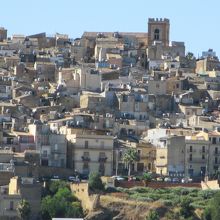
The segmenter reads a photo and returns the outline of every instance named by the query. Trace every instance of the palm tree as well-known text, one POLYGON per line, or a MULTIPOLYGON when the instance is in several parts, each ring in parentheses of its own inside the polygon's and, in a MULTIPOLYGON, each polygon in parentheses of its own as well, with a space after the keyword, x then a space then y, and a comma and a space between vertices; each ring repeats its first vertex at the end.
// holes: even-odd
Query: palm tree
POLYGON ((138 155, 137 150, 133 148, 129 148, 123 156, 123 161, 128 164, 128 176, 130 176, 131 170, 131 166, 133 162, 138 160, 138 155))
POLYGON ((22 220, 28 220, 30 215, 31 210, 29 202, 23 199, 22 199, 17 208, 17 210, 22 220))

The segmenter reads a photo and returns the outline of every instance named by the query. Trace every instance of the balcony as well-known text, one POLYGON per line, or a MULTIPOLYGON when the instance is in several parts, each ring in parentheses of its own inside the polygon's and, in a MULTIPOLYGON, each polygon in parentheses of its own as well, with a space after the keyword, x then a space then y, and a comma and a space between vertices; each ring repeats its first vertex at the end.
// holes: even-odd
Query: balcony
POLYGON ((188 163, 198 163, 205 164, 207 161, 207 159, 197 158, 192 158, 191 161, 188 157, 188 161, 187 159, 188 163))
POLYGON ((199 150, 199 153, 202 154, 207 154, 208 152, 207 148, 206 150, 199 150))
POLYGON ((220 156, 220 152, 213 152, 213 155, 216 156, 220 156))
POLYGON ((107 161, 107 157, 99 157, 98 161, 101 162, 106 162, 107 161))
POLYGON ((87 156, 83 156, 81 157, 83 161, 85 161, 89 162, 90 160, 91 159, 87 156))
POLYGON ((148 156, 142 156, 141 155, 140 160, 156 160, 156 156, 154 155, 150 155, 148 156))
POLYGON ((193 150, 187 149, 187 153, 195 153, 196 151, 196 149, 191 149, 193 150))
POLYGON ((59 149, 54 149, 50 151, 52 152, 50 153, 55 154, 62 154, 61 150, 59 149))

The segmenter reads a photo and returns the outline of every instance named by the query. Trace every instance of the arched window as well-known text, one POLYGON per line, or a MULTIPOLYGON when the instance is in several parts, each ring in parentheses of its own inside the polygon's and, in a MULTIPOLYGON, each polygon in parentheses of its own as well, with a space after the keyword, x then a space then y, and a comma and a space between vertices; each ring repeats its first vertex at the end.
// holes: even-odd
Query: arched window
POLYGON ((159 34, 160 36, 160 30, 159 29, 155 29, 154 34, 154 40, 159 40, 160 38, 159 34))

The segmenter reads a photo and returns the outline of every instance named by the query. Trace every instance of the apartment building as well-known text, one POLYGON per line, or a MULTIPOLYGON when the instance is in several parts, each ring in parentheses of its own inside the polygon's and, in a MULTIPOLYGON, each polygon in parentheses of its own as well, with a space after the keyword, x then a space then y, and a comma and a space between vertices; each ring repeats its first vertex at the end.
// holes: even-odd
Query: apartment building
POLYGON ((69 167, 79 172, 84 174, 88 174, 91 172, 98 172, 102 175, 108 176, 112 175, 113 163, 113 137, 108 132, 95 130, 81 129, 71 128, 66 128, 66 137, 68 141, 68 156, 67 158, 69 167))

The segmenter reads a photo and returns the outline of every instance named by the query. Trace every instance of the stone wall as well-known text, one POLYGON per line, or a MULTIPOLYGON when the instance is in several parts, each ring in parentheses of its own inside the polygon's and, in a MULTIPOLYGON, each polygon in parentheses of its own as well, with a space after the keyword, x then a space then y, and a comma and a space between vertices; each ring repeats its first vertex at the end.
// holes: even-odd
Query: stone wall
POLYGON ((209 181, 203 182, 202 180, 201 185, 202 189, 205 190, 210 189, 215 190, 219 190, 220 189, 219 186, 218 180, 211 180, 213 181, 209 181))
POLYGON ((75 194, 75 195, 81 202, 81 204, 84 210, 88 211, 92 211, 96 210, 99 206, 100 202, 100 195, 98 194, 91 194, 89 191, 88 183, 81 183, 77 184, 74 183, 70 184, 71 191, 75 194))
POLYGON ((178 183, 160 182, 146 182, 146 184, 142 181, 117 181, 115 185, 117 187, 129 188, 136 187, 144 187, 144 186, 156 189, 158 188, 162 188, 179 187, 183 187, 197 188, 201 188, 201 184, 199 183, 178 183))

